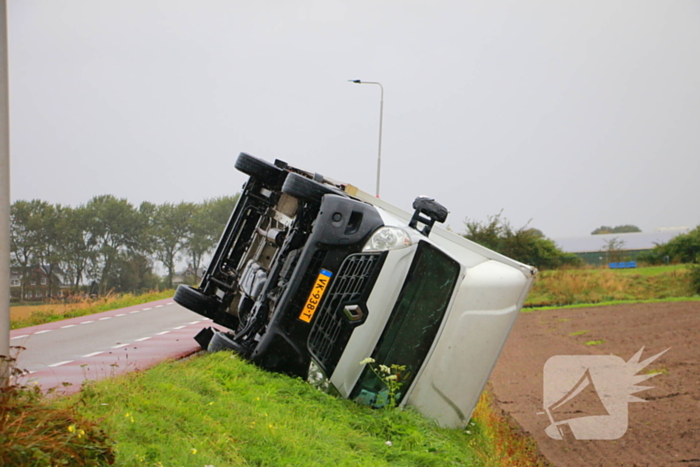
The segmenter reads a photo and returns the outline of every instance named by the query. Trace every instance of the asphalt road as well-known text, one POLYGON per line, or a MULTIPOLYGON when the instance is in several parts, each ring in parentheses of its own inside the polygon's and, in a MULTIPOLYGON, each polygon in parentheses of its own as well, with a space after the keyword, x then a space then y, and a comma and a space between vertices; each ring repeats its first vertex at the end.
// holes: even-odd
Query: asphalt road
POLYGON ((45 390, 55 387, 66 393, 77 392, 85 379, 98 379, 126 372, 147 368, 165 360, 181 358, 200 350, 199 345, 192 339, 201 328, 211 326, 211 321, 178 305, 171 298, 145 304, 11 331, 9 345, 25 347, 17 353, 17 368, 28 371, 18 381, 24 384, 39 385, 45 390))

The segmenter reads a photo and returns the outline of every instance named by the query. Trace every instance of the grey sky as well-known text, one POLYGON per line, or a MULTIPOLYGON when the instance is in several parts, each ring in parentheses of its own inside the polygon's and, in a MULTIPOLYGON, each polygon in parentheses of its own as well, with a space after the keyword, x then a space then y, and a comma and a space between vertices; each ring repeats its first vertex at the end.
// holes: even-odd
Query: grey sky
POLYGON ((431 195, 450 209, 449 225, 461 232, 464 217, 481 220, 500 211, 517 227, 529 221, 551 238, 586 234, 600 225, 635 224, 647 231, 666 226, 699 224, 700 182, 700 1, 381 1, 106 1, 9 0, 12 197, 78 205, 99 194, 110 193, 134 202, 194 201, 237 192, 246 178, 232 167, 237 154, 242 151, 270 160, 277 158, 374 192, 379 114, 379 87, 347 83, 348 78, 382 82, 385 89, 382 198, 409 210, 415 195, 431 195))

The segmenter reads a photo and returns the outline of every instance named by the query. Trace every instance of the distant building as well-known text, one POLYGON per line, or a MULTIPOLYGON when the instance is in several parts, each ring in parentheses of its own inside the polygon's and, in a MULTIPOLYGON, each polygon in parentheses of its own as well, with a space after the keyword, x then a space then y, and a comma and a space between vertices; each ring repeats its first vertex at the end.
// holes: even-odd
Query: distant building
POLYGON ((597 265, 607 264, 614 261, 635 261, 639 253, 653 249, 657 245, 664 244, 680 234, 685 234, 689 232, 690 228, 675 228, 673 229, 663 229, 653 232, 619 233, 611 234, 589 235, 585 236, 564 238, 554 240, 561 249, 566 252, 575 254, 588 264, 597 265), (610 257, 611 253, 608 248, 614 240, 619 244, 614 258, 610 257))
POLYGON ((57 266, 52 267, 48 265, 37 265, 29 268, 23 280, 20 268, 12 267, 10 274, 10 295, 12 301, 41 301, 52 298, 63 297, 70 286, 63 270, 57 266))

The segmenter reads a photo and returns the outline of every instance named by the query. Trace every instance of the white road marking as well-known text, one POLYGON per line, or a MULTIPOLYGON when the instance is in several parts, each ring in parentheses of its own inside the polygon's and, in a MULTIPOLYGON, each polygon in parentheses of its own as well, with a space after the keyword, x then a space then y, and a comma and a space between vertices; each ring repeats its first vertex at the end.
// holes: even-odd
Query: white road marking
POLYGON ((187 324, 190 325, 196 324, 202 321, 200 320, 196 320, 198 321, 194 321, 187 324))
POLYGON ((153 309, 149 307, 150 308, 146 308, 142 310, 144 311, 147 311, 153 309))
POLYGON ((87 324, 92 323, 95 321, 93 320, 89 320, 91 321, 86 321, 79 323, 82 324, 87 324))
POLYGON ((143 310, 136 310, 128 313, 131 313, 129 314, 137 313, 143 310))
POLYGON ((61 328, 70 328, 76 326, 75 324, 73 324, 69 325, 61 326, 61 328))
POLYGON ((124 316, 127 314, 125 313, 120 313, 122 314, 115 315, 115 317, 119 317, 124 316))
POLYGON ((141 342, 149 339, 153 336, 147 336, 149 337, 139 338, 141 339, 136 339, 135 342, 141 342))
POLYGON ((41 330, 43 331, 38 331, 33 334, 41 334, 50 332, 52 330, 41 330))
POLYGON ((165 306, 163 305, 159 305, 155 306, 155 308, 159 308, 165 306))
POLYGON ((19 335, 21 336, 17 336, 10 338, 13 339, 18 339, 28 337, 28 335, 19 335))
POLYGON ((161 332, 156 334, 157 335, 163 335, 168 333, 171 331, 165 331, 161 332))
POLYGON ((175 303, 173 302, 170 302, 166 303, 166 305, 172 305, 175 303))
POLYGON ((102 317, 104 318, 99 318, 100 322, 102 320, 108 320, 112 318, 113 317, 102 317))
POLYGON ((80 358, 87 358, 91 357, 104 353, 104 351, 97 351, 99 352, 95 352, 84 355, 80 358))
POLYGON ((124 343, 126 344, 120 344, 112 347, 110 348, 115 349, 123 347, 129 345, 129 343, 124 343))
POLYGON ((54 367, 60 366, 66 364, 71 363, 74 361, 72 360, 70 361, 64 361, 57 363, 49 365, 48 366, 53 368, 54 367))
POLYGON ((173 330, 178 330, 183 328, 186 326, 182 325, 184 326, 181 326, 173 328, 173 330))

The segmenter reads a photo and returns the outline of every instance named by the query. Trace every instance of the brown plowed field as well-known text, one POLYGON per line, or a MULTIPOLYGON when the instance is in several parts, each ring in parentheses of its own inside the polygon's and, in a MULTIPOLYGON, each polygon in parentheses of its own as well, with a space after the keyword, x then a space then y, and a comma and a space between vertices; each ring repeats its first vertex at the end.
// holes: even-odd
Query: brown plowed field
MULTIPOLYGON (((640 304, 527 312, 520 315, 491 377, 491 384, 499 406, 514 417, 520 426, 536 440, 543 455, 557 467, 579 466, 700 467, 700 302, 640 304), (639 373, 660 372, 657 376, 638 384, 654 388, 634 394, 648 402, 628 404, 628 430, 617 440, 577 440, 568 432, 561 441, 552 439, 544 432, 550 421, 543 408, 543 368, 548 358, 558 355, 617 355, 626 362, 644 346, 640 361, 671 348, 639 373), (595 345, 585 345, 592 341, 604 341, 595 345)), ((565 419, 597 414, 596 399, 582 394, 576 405, 563 415, 565 419)))

